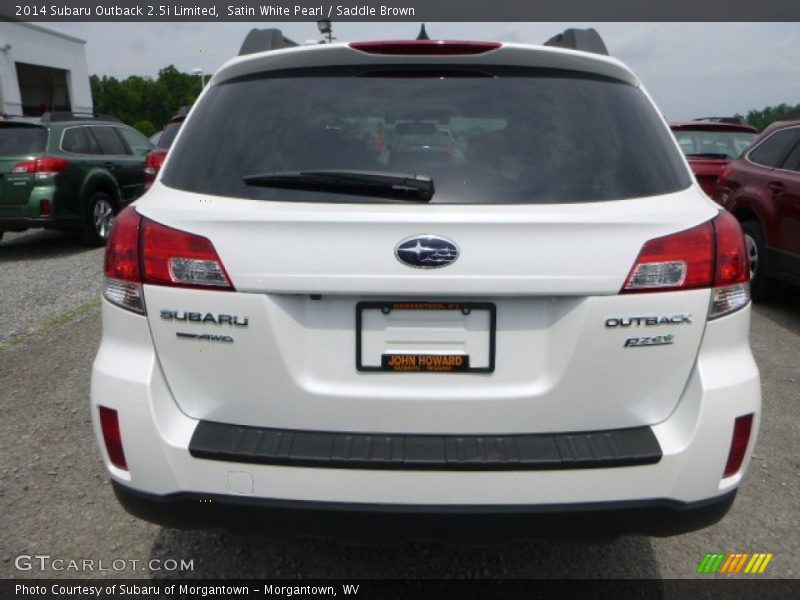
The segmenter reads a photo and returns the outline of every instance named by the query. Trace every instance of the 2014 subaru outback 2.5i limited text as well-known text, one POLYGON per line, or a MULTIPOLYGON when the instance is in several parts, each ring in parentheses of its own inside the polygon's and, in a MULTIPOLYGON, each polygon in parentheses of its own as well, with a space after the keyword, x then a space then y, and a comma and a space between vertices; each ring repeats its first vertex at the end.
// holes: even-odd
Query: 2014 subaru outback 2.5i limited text
POLYGON ((118 216, 106 254, 102 342, 94 365, 91 398, 96 434, 117 495, 131 513, 169 526, 261 528, 270 534, 455 539, 508 539, 555 532, 672 534, 705 526, 724 516, 744 475, 761 414, 759 375, 748 344, 750 305, 745 245, 738 222, 702 194, 665 122, 633 73, 617 60, 599 54, 550 46, 485 43, 416 41, 355 43, 272 50, 233 59, 217 72, 193 108, 150 192, 118 216), (398 150, 398 139, 414 135, 414 151, 398 150))

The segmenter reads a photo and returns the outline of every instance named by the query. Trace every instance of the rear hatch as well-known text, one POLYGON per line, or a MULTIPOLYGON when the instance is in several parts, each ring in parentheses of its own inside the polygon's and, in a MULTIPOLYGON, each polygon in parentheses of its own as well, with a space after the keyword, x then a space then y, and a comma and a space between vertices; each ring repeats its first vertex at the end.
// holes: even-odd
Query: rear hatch
POLYGON ((8 207, 25 205, 28 201, 35 182, 34 169, 24 166, 44 155, 47 143, 48 135, 47 129, 33 123, 0 121, 0 206, 8 207))
MULTIPOLYGON (((183 127, 160 180, 137 210, 148 220, 210 240, 234 289, 144 285, 147 314, 161 367, 180 408, 194 418, 238 424, 333 431, 475 433, 571 431, 632 427, 662 421, 674 408, 690 375, 703 332, 711 292, 701 289, 642 294, 619 294, 647 240, 692 228, 713 218, 718 212, 694 187, 669 132, 644 94, 632 84, 596 74, 482 63, 463 65, 463 58, 445 66, 370 63, 356 67, 255 73, 210 86, 183 127), (421 131, 447 131, 456 147, 444 160, 441 152, 391 154, 400 123, 421 131), (427 203, 417 188, 430 178, 436 191, 427 203), (207 139, 220 140, 224 151, 208 151, 207 139), (405 172, 406 185, 387 185, 405 172)), ((144 234, 145 249, 169 246, 172 233, 144 234)))

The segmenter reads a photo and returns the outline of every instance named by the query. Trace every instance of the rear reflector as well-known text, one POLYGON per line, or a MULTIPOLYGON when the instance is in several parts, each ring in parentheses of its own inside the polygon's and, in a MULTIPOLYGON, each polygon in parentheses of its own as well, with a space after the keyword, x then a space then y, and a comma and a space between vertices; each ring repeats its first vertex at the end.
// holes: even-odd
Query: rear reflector
POLYGON ((101 428, 105 445, 110 462, 116 467, 124 470, 128 469, 123 449, 117 410, 115 410, 100 406, 99 409, 101 428))
POLYGON ((351 48, 367 53, 385 55, 474 55, 488 52, 500 48, 503 44, 496 42, 454 41, 434 40, 402 40, 396 41, 354 42, 349 44, 351 48))
POLYGON ((40 216, 50 216, 52 213, 52 205, 49 199, 40 200, 40 216))
POLYGON ((734 428, 730 449, 723 476, 725 478, 732 476, 739 472, 743 463, 745 457, 745 453, 749 443, 752 427, 754 415, 750 414, 736 418, 734 428))

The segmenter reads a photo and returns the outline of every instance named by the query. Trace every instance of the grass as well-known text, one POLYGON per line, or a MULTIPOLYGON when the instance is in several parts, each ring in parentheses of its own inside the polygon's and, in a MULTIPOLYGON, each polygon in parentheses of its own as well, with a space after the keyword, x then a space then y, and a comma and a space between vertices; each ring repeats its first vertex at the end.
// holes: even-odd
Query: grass
POLYGON ((99 308, 101 301, 100 295, 76 307, 55 315, 49 316, 44 318, 31 329, 24 333, 13 337, 5 342, 0 342, 0 352, 20 344, 27 340, 32 335, 57 329, 73 321, 77 318, 99 308))

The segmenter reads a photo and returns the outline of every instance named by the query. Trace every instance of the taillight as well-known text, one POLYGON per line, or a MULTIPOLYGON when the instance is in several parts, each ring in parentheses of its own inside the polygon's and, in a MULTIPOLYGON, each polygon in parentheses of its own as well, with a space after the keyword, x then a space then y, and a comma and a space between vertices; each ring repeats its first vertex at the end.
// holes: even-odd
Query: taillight
POLYGON ((743 463, 750 438, 754 415, 751 414, 743 416, 737 417, 735 421, 731 444, 728 457, 723 474, 723 478, 727 478, 739 472, 743 463))
POLYGON ((687 230, 648 241, 641 250, 622 290, 623 293, 631 293, 693 289, 711 287, 714 267, 714 232, 711 221, 687 230))
POLYGON ((145 307, 142 292, 139 260, 139 234, 142 218, 132 207, 128 207, 119 213, 115 219, 106 249, 105 260, 105 282, 103 295, 110 302, 116 305, 141 314, 145 314, 145 307))
POLYGON ((142 274, 144 283, 169 286, 211 288, 232 290, 233 286, 213 245, 207 238, 168 227, 144 218, 142 224, 141 237, 142 249, 142 274))
POLYGON ((749 284, 749 270, 743 234, 738 222, 729 212, 722 211, 715 219, 684 231, 648 241, 642 249, 620 293, 658 292, 708 288, 713 288, 708 318, 713 319, 735 311, 745 306, 750 301, 749 284))
POLYGON ((118 411, 101 406, 100 405, 99 410, 101 429, 105 445, 110 462, 116 467, 124 470, 128 469, 123 449, 118 416, 118 411))
POLYGON ((144 185, 146 191, 151 186, 164 162, 168 151, 164 149, 157 149, 148 153, 146 156, 144 172, 144 185))
POLYGON ((11 169, 11 173, 16 174, 35 174, 36 178, 46 178, 63 172, 68 168, 69 163, 66 159, 55 157, 49 157, 45 156, 34 160, 24 161, 16 163, 11 169))
POLYGON ((139 215, 133 207, 128 207, 117 216, 106 248, 104 297, 113 304, 140 314, 146 314, 141 284, 147 284, 220 290, 235 290, 213 245, 207 238, 164 226, 139 215))
POLYGON ((396 41, 352 42, 348 45, 354 49, 370 54, 393 55, 476 55, 500 48, 503 44, 495 42, 455 41, 433 40, 402 40, 396 41))
POLYGON ((750 278, 749 264, 744 237, 741 227, 735 217, 727 211, 723 211, 713 221, 716 238, 716 260, 714 286, 708 318, 712 319, 717 318, 735 311, 747 305, 750 300, 749 276, 750 278))

